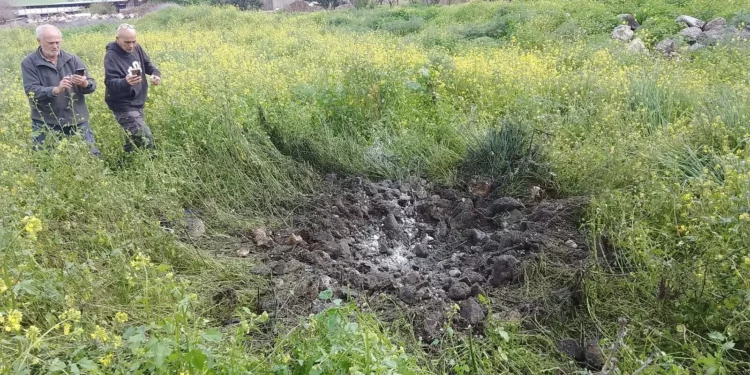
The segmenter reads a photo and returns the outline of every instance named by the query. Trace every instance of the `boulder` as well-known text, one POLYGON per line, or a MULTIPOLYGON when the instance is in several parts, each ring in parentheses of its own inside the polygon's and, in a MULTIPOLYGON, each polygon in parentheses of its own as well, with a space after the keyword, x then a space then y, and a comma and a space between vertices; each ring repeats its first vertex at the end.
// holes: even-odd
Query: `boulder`
POLYGON ((695 27, 689 27, 684 29, 678 34, 681 36, 685 38, 688 42, 692 44, 696 42, 701 36, 703 34, 703 30, 701 28, 695 27))
POLYGON ((640 25, 632 14, 621 14, 617 16, 619 20, 627 25, 633 30, 640 28, 640 25))
POLYGON ((703 31, 708 31, 728 26, 726 19, 720 17, 710 21, 703 26, 703 31))
POLYGON ((463 301, 459 304, 460 308, 460 316, 470 325, 475 326, 481 323, 485 318, 485 313, 481 306, 475 298, 471 298, 463 301))
POLYGON ((684 24, 688 26, 689 27, 697 27, 702 28, 705 24, 705 22, 697 18, 685 15, 680 15, 675 21, 679 24, 684 24))
POLYGON ((648 50, 646 46, 643 41, 639 38, 634 38, 628 45, 627 49, 630 53, 639 54, 647 54, 648 50))
POLYGON ((614 39, 622 41, 628 41, 632 39, 634 34, 632 28, 628 25, 619 25, 612 31, 611 36, 614 39))
POLYGON ((661 52, 666 56, 669 57, 673 55, 676 50, 676 44, 674 40, 669 38, 667 38, 657 44, 654 48, 661 52))

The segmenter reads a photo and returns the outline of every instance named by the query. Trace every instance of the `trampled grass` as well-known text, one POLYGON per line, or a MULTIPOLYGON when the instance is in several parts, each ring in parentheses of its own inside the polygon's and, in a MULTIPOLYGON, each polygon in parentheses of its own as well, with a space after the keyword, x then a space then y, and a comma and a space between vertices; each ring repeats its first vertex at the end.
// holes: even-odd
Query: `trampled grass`
POLYGON ((645 373, 746 372, 750 260, 750 45, 739 41, 666 60, 657 54, 634 55, 608 37, 620 13, 634 13, 643 26, 637 33, 649 46, 680 30, 673 20, 682 13, 706 19, 722 16, 741 27, 749 3, 733 0, 678 2, 565 0, 467 4, 448 7, 410 7, 292 15, 242 12, 229 8, 193 7, 163 10, 135 22, 141 43, 164 73, 164 85, 152 88, 146 113, 160 151, 154 161, 141 154, 125 157, 121 149, 123 135, 104 104, 102 57, 113 32, 107 24, 64 30, 63 48, 80 56, 101 86, 88 100, 91 122, 105 160, 92 159, 79 141, 66 141, 50 152, 31 153, 28 108, 18 71, 22 57, 35 48, 33 28, 0 29, 0 316, 0 368, 7 373, 385 373, 539 373, 576 368, 554 351, 555 339, 594 333, 610 344, 622 315, 632 323, 619 363, 623 373, 633 373, 651 353, 660 353, 645 373), (546 177, 563 195, 585 194, 594 197, 586 224, 593 244, 605 236, 615 247, 614 262, 593 264, 585 277, 586 307, 571 321, 533 331, 493 320, 482 338, 449 335, 436 347, 422 347, 405 331, 343 306, 306 320, 288 333, 271 336, 265 315, 240 308, 232 312, 241 324, 226 328, 216 322, 211 295, 227 282, 250 287, 260 281, 250 275, 251 264, 217 258, 185 238, 161 230, 160 219, 178 223, 185 209, 200 210, 212 235, 245 233, 258 224, 284 220, 284 214, 317 187, 319 172, 337 172, 387 178, 420 175, 448 184, 456 183, 468 150, 476 150, 482 137, 508 120, 533 134, 552 171, 546 177))

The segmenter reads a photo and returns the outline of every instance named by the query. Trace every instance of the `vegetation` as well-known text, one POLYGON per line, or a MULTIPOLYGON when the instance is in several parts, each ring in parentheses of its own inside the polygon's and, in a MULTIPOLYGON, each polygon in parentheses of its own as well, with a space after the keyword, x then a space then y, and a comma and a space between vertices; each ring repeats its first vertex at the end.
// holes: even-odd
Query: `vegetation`
POLYGON ((649 356, 653 361, 642 373, 739 373, 748 369, 750 247, 750 44, 738 41, 668 59, 656 55, 634 55, 608 36, 621 13, 634 13, 643 27, 635 33, 650 46, 680 30, 673 20, 682 13, 708 20, 719 16, 740 24, 747 18, 747 2, 731 0, 660 1, 530 0, 498 3, 476 2, 448 7, 413 6, 294 15, 242 12, 232 7, 169 8, 136 21, 140 42, 164 73, 163 85, 151 89, 146 113, 159 149, 157 159, 122 152, 123 135, 103 102, 103 46, 113 38, 110 24, 65 29, 63 48, 80 56, 101 86, 87 101, 103 160, 92 158, 81 140, 65 139, 50 151, 31 152, 28 108, 19 73, 20 60, 35 47, 32 28, 1 29, 0 39, 0 368, 3 373, 458 373, 515 373, 572 372, 577 367, 554 350, 560 337, 601 337, 602 345, 614 342, 618 317, 628 317, 631 325, 617 364, 623 373, 634 373, 649 356), (343 303, 288 328, 256 310, 252 291, 263 282, 251 274, 252 264, 217 253, 210 240, 194 240, 184 235, 179 224, 187 210, 200 210, 212 239, 244 234, 259 225, 277 223, 317 186, 319 173, 332 171, 381 178, 420 175, 450 185, 472 175, 514 170, 524 167, 516 181, 538 181, 561 195, 590 195, 593 201, 585 225, 595 252, 584 278, 585 306, 557 324, 536 328, 492 317, 482 335, 460 334, 448 323, 441 341, 421 344, 402 321, 387 323, 343 303), (231 314, 239 324, 223 327, 213 295, 227 284, 247 291, 231 314), (472 160, 489 160, 491 170, 471 170, 472 160), (164 230, 159 222, 175 223, 176 233, 164 230), (499 157, 488 158, 487 150, 501 150, 499 157))

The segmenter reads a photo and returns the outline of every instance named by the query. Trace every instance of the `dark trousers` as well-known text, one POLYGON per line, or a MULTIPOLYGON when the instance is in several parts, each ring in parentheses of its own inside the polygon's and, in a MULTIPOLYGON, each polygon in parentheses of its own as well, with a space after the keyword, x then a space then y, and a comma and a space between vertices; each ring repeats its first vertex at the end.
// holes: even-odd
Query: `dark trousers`
POLYGON ((154 141, 151 131, 145 121, 143 110, 133 110, 135 111, 117 112, 113 113, 115 118, 126 133, 126 138, 124 146, 124 150, 127 152, 131 152, 137 148, 144 148, 153 150, 155 148, 154 141))
POLYGON ((65 125, 47 124, 41 121, 36 120, 32 120, 32 142, 35 150, 39 150, 44 148, 44 143, 49 135, 55 135, 58 139, 64 136, 72 136, 80 131, 84 140, 88 143, 92 154, 98 157, 101 155, 99 150, 95 145, 95 138, 88 121, 86 121, 76 125, 65 125))

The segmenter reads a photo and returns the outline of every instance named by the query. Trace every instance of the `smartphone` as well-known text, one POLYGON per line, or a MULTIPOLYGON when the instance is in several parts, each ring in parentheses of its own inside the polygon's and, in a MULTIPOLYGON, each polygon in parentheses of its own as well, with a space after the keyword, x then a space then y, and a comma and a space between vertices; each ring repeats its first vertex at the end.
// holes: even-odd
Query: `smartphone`
POLYGON ((85 69, 78 69, 75 71, 75 75, 84 76, 85 76, 85 69))
POLYGON ((140 76, 141 74, 141 70, 139 69, 132 69, 131 72, 132 75, 135 76, 140 76))

